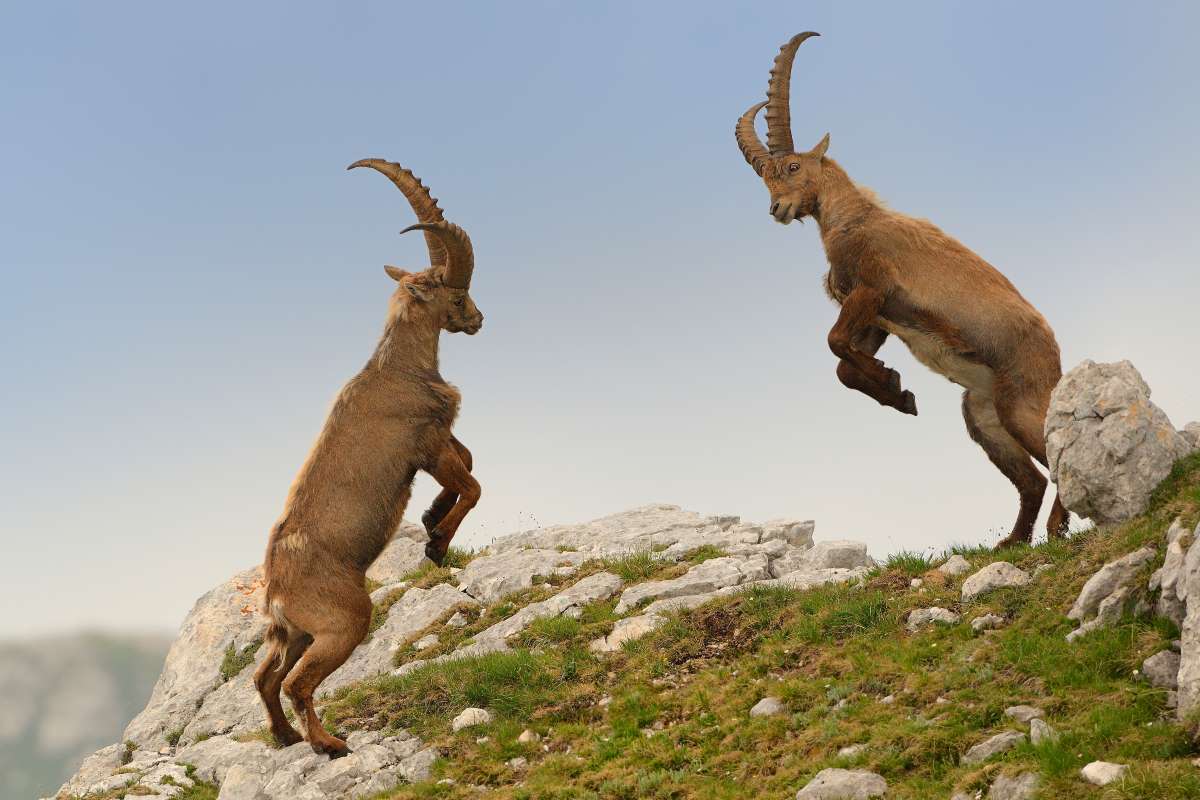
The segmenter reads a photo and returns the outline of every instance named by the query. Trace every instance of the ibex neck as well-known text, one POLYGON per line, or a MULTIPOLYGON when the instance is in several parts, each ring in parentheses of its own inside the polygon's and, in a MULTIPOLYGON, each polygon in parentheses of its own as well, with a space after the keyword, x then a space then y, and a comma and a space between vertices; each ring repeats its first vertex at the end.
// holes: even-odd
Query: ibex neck
POLYGON ((383 372, 404 373, 434 371, 438 370, 440 330, 431 326, 423 320, 413 322, 395 317, 388 322, 381 340, 371 360, 370 364, 383 372))
POLYGON ((879 208, 878 204, 866 193, 854 184, 843 169, 835 162, 827 158, 822 165, 821 183, 817 207, 813 214, 819 225, 823 235, 844 227, 858 223, 879 208))

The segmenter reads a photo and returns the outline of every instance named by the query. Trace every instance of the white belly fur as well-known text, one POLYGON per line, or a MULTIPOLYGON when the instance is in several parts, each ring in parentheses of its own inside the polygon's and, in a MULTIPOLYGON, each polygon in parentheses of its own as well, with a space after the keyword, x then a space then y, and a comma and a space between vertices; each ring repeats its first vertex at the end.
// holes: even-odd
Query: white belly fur
POLYGON ((990 368, 964 359, 938 339, 924 332, 902 327, 883 319, 878 319, 876 324, 900 338, 908 347, 917 360, 935 372, 942 375, 958 385, 984 396, 992 396, 994 376, 990 368))

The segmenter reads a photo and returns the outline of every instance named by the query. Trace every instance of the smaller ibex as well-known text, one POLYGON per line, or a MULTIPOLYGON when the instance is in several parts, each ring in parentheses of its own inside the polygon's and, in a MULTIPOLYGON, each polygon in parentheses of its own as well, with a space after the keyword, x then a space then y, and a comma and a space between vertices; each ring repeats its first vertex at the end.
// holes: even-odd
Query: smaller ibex
POLYGON ((425 552, 439 564, 465 515, 480 499, 480 486, 471 474, 471 455, 450 433, 460 405, 460 393, 437 372, 440 331, 477 333, 484 319, 468 293, 473 267, 473 250, 464 230, 444 220, 435 200, 412 172, 380 159, 366 159, 351 165, 372 167, 389 177, 406 196, 421 222, 406 229, 425 231, 432 266, 414 274, 387 265, 386 273, 397 282, 382 338, 366 366, 342 389, 309 456, 292 485, 282 515, 271 531, 264 564, 268 651, 254 678, 274 735, 282 745, 292 745, 303 738, 286 720, 280 701, 281 688, 287 694, 313 751, 337 756, 347 752, 346 743, 323 730, 312 700, 319 684, 344 663, 368 632, 372 605, 365 588, 365 573, 396 531, 406 507, 416 471, 427 471, 444 488, 422 518, 431 537, 425 552))
MULTIPOLYGON (((854 184, 838 164, 827 156, 828 134, 810 151, 795 151, 790 126, 790 75, 797 48, 816 32, 799 33, 782 47, 771 72, 766 101, 752 106, 738 121, 734 132, 743 155, 771 192, 770 214, 783 225, 810 215, 817 220, 830 268, 825 280, 827 294, 842 308, 827 340, 838 361, 837 377, 845 385, 903 413, 917 415, 915 396, 902 388, 899 374, 874 357, 889 335, 900 337, 920 362, 964 388, 962 407, 968 433, 1019 492, 1020 508, 1011 533, 1000 545, 1029 541, 1048 483, 1030 458, 1047 464, 1043 429, 1050 396, 1061 375, 1059 348, 1049 324, 1003 275, 982 258, 926 220, 912 218, 887 209, 869 192, 854 184), (769 141, 764 145, 755 133, 755 116, 765 107, 769 141)), ((1065 531, 1068 515, 1057 497, 1047 523, 1049 536, 1058 537, 1065 531)))

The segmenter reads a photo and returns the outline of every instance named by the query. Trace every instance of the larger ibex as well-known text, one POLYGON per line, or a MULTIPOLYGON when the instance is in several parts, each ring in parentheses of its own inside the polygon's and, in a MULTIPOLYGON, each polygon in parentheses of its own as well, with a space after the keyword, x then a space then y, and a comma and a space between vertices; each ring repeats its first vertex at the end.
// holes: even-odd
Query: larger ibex
MULTIPOLYGON (((766 101, 751 107, 737 122, 735 133, 742 154, 771 191, 770 214, 782 224, 811 215, 817 221, 830 267, 825 279, 826 292, 842 309, 827 341, 838 360, 837 375, 842 383, 906 414, 917 415, 914 394, 901 388, 900 375, 873 357, 890 333, 899 337, 921 363, 965 388, 962 406, 968 432, 998 469, 1017 486, 1021 507, 1011 532, 998 546, 1029 541, 1048 482, 1029 457, 1047 464, 1043 428, 1050 395, 1061 375, 1060 353, 1050 325, 999 271, 933 224, 891 211, 854 183, 827 154, 828 134, 809 152, 795 152, 790 125, 789 83, 796 48, 816 33, 806 31, 783 45, 771 71, 766 101), (754 130, 755 117, 765 105, 768 131, 765 147, 754 130)), ((1062 536, 1069 517, 1057 497, 1047 523, 1049 536, 1062 536)))
POLYGON ((437 373, 440 331, 476 333, 484 320, 468 293, 473 267, 471 240, 461 228, 446 221, 427 189, 407 170, 383 160, 367 159, 350 166, 369 166, 389 176, 407 197, 421 222, 406 229, 425 231, 432 267, 415 275, 389 266, 384 269, 396 282, 382 339, 365 367, 342 389, 312 450, 290 490, 283 513, 271 532, 264 564, 266 584, 267 656, 255 673, 255 684, 265 705, 274 736, 285 746, 301 741, 301 735, 287 722, 280 701, 280 688, 289 696, 306 737, 315 752, 337 755, 347 752, 345 743, 324 730, 315 712, 313 696, 319 684, 345 662, 367 633, 373 606, 364 587, 365 573, 397 529, 410 497, 411 484, 418 470, 429 472, 444 489, 423 517, 432 538, 426 553, 439 562, 464 517, 480 498, 480 487, 470 473, 471 455, 450 434, 461 401, 458 391, 437 373))

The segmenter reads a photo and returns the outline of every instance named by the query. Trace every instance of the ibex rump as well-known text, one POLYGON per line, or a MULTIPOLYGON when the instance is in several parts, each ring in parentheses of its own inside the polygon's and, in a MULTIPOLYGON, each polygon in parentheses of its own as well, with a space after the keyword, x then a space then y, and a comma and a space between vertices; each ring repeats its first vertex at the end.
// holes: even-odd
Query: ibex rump
POLYGON ((255 683, 266 708, 274 736, 286 746, 303 738, 286 720, 280 701, 280 689, 289 695, 306 738, 317 753, 345 754, 346 743, 323 730, 312 699, 319 684, 346 661, 368 631, 372 605, 365 589, 365 573, 397 529, 408 502, 416 471, 429 472, 444 489, 422 518, 432 537, 426 553, 439 562, 467 512, 479 501, 480 487, 470 473, 471 455, 450 433, 461 401, 458 391, 437 373, 440 331, 477 333, 484 319, 467 292, 474 264, 470 240, 460 227, 446 222, 429 192, 411 173, 392 163, 371 159, 350 166, 370 166, 389 176, 409 199, 421 222, 409 228, 425 231, 432 267, 415 275, 389 266, 384 269, 399 284, 392 296, 383 337, 365 367, 342 389, 312 450, 291 487, 283 513, 270 534, 265 563, 268 655, 255 673, 255 683))
MULTIPOLYGON (((790 74, 797 47, 816 33, 798 34, 782 47, 771 72, 766 101, 752 107, 739 119, 734 133, 743 155, 771 191, 770 214, 781 224, 810 215, 817 220, 830 268, 825 280, 827 292, 842 308, 827 340, 838 360, 837 375, 841 383, 905 414, 917 415, 914 394, 902 389, 899 374, 874 357, 890 333, 902 339, 920 362, 965 388, 962 407, 969 435, 982 447, 991 461, 1019 489, 1020 510, 1011 532, 998 546, 1030 541, 1048 481, 1030 459, 1046 464, 1043 427, 1050 394, 1061 376, 1060 354, 1053 332, 1041 314, 990 264, 930 223, 883 208, 871 193, 855 185, 837 163, 827 157, 828 133, 812 151, 795 152, 790 127, 790 74), (765 146, 755 133, 754 120, 765 106, 769 140, 765 146)), ((1049 536, 1063 535, 1069 517, 1057 497, 1047 523, 1049 536)))

